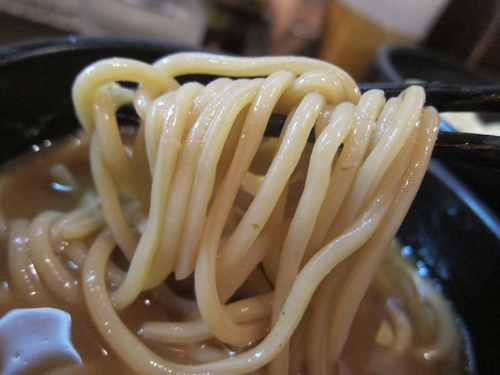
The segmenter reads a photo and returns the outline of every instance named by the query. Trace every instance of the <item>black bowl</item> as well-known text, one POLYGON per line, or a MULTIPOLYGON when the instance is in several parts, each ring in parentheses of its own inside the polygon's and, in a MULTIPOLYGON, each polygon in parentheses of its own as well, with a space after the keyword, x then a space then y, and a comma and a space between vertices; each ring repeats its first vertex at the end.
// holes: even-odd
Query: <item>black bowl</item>
POLYGON ((500 82, 500 77, 491 73, 466 66, 463 62, 459 61, 452 57, 439 52, 411 46, 394 43, 385 43, 378 49, 373 61, 366 74, 365 79, 368 82, 401 82, 407 80, 412 80, 430 82, 437 82, 451 84, 460 84, 464 85, 473 84, 486 84, 494 82, 500 82))
MULTIPOLYGON (((496 276, 500 268, 500 224, 493 214, 463 185, 439 163, 432 161, 421 188, 398 234, 402 242, 413 247, 415 254, 435 276, 458 315, 470 344, 470 364, 478 374, 500 373, 497 357, 500 347, 500 306, 496 300, 500 293, 500 279, 496 276)), ((0 164, 30 150, 31 146, 75 131, 78 127, 71 102, 70 91, 75 77, 85 66, 99 59, 114 56, 130 57, 152 62, 161 56, 180 50, 178 46, 123 40, 83 40, 71 38, 63 40, 11 47, 0 52, 0 164)))
POLYGON ((0 50, 0 116, 2 123, 0 141, 0 162, 7 160, 21 151, 27 150, 34 144, 39 143, 45 139, 52 139, 63 133, 74 131, 78 125, 75 120, 71 97, 71 87, 77 74, 88 65, 100 59, 112 57, 129 57, 151 62, 166 54, 179 51, 182 47, 157 43, 116 39, 84 39, 71 38, 10 46, 0 50))

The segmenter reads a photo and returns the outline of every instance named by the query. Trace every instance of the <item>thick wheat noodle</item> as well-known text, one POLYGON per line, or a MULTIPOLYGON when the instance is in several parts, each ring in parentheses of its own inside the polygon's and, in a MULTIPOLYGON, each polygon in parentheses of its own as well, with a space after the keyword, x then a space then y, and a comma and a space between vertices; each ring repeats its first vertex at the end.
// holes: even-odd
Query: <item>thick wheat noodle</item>
MULTIPOLYGON (((201 318, 196 320, 187 322, 175 322, 171 323, 167 322, 151 322, 143 324, 140 332, 142 336, 162 342, 175 344, 182 343, 186 344, 199 342, 214 337, 206 324, 201 318)), ((265 330, 269 323, 267 318, 270 314, 272 298, 272 294, 266 294, 250 299, 242 300, 227 305, 223 308, 226 314, 237 322, 246 322, 258 319, 263 319, 263 329, 265 330)))
POLYGON ((59 220, 55 229, 59 236, 64 239, 69 240, 85 238, 101 230, 106 224, 106 220, 102 211, 98 209, 98 203, 96 202, 93 204, 89 203, 88 206, 77 209, 65 215, 59 220))
MULTIPOLYGON (((281 297, 275 296, 274 306, 279 310, 283 304, 283 299, 287 294, 296 276, 300 269, 300 265, 307 243, 310 239, 318 214, 327 191, 330 180, 331 163, 338 149, 351 129, 354 122, 354 109, 352 104, 346 103, 338 106, 332 115, 334 121, 322 132, 320 137, 316 142, 310 158, 310 162, 304 189, 284 243, 279 263, 278 274, 275 284, 275 294, 281 293, 281 297)), ((277 316, 272 317, 276 320, 277 316)))
MULTIPOLYGON (((174 183, 171 183, 175 175, 176 165, 179 158, 180 145, 187 127, 185 125, 190 109, 189 103, 201 92, 202 86, 198 84, 183 85, 166 111, 165 116, 168 115, 162 123, 166 123, 170 130, 162 134, 160 141, 163 144, 162 149, 170 150, 170 155, 162 155, 156 173, 164 177, 160 179, 161 183, 157 188, 162 199, 155 204, 158 206, 158 213, 156 207, 152 207, 154 215, 158 215, 159 227, 164 226, 164 235, 159 238, 159 245, 161 250, 157 253, 153 259, 151 276, 147 282, 151 286, 157 285, 163 281, 174 269, 174 265, 177 257, 176 251, 176 247, 170 247, 168 241, 175 236, 175 231, 171 227, 172 221, 167 221, 175 213, 183 212, 182 210, 170 209, 168 203, 172 201, 172 196, 175 192, 173 188, 174 183), (171 132, 176 129, 175 135, 171 132), (170 211, 171 215, 167 215, 170 211)), ((179 224, 183 222, 179 219, 179 224)))
MULTIPOLYGON (((331 315, 329 319, 331 322, 330 332, 336 332, 333 338, 331 334, 326 346, 330 352, 327 352, 329 362, 336 363, 335 359, 330 361, 330 355, 341 355, 337 351, 341 348, 347 336, 348 332, 342 325, 352 323, 352 317, 349 316, 350 312, 356 309, 358 305, 361 301, 353 292, 363 291, 364 286, 364 281, 370 279, 369 270, 358 271, 359 263, 369 264, 366 258, 379 256, 382 248, 386 249, 389 245, 393 237, 389 238, 389 243, 385 243, 379 238, 380 230, 373 237, 379 240, 373 242, 371 238, 358 251, 343 262, 340 267, 343 274, 341 280, 337 280, 336 284, 331 286, 331 293, 336 297, 331 299, 334 305, 330 307, 331 315)), ((413 150, 414 149, 410 146, 401 150, 398 154, 392 166, 387 171, 384 177, 384 181, 381 186, 405 185, 403 178, 405 173, 406 166, 413 150)), ((397 191, 393 191, 393 200, 397 206, 398 203, 397 191)), ((391 233, 391 228, 388 228, 387 232, 391 233)), ((372 262, 377 258, 371 258, 372 262)), ((388 187, 385 190, 390 191, 388 187)))
MULTIPOLYGON (((167 112, 174 117, 168 131, 168 136, 161 136, 162 145, 159 149, 157 158, 161 161, 155 165, 153 173, 153 183, 151 195, 151 207, 148 222, 145 230, 137 246, 139 250, 135 252, 135 256, 130 265, 125 281, 114 294, 114 299, 118 308, 130 304, 140 292, 147 281, 148 273, 142 272, 146 269, 150 268, 155 256, 154 249, 156 249, 161 239, 159 232, 165 217, 164 212, 169 193, 170 183, 174 175, 174 171, 179 151, 178 145, 181 141, 181 137, 183 133, 183 121, 177 121, 175 113, 167 112)), ((184 89, 189 97, 195 94, 199 90, 199 86, 189 86, 190 90, 184 89)))
MULTIPOLYGON (((357 255, 362 262, 359 264, 365 264, 364 269, 360 268, 354 263, 346 268, 354 270, 345 283, 346 287, 351 289, 347 291, 342 291, 339 298, 334 300, 337 308, 344 311, 342 320, 335 311, 333 314, 331 331, 336 333, 330 336, 330 340, 328 357, 331 367, 340 354, 340 350, 347 335, 347 331, 344 325, 353 322, 349 312, 358 305, 360 301, 357 295, 352 293, 355 289, 358 292, 366 289, 374 271, 370 266, 370 263, 375 261, 374 257, 380 257, 383 252, 384 242, 389 242, 395 233, 399 212, 404 214, 405 210, 405 204, 409 205, 419 185, 413 181, 407 185, 411 188, 406 197, 396 199, 395 202, 398 202, 397 214, 388 215, 387 218, 394 218, 394 223, 384 223, 385 234, 382 232, 385 238, 375 235, 369 242, 375 245, 367 244, 360 254, 366 255, 357 255), (356 271, 357 267, 361 270, 356 271), (392 232, 390 229, 392 225, 392 232)), ((420 152, 415 153, 415 155, 429 158, 427 145, 433 142, 434 133, 421 130, 420 152)), ((408 170, 407 175, 412 177, 412 171, 408 170)), ((416 175, 416 182, 420 177, 416 175)), ((416 160, 422 160, 417 157, 416 160)), ((413 165, 410 161, 409 165, 413 165)))
POLYGON ((255 242, 238 264, 231 268, 227 269, 221 268, 217 275, 217 288, 220 299, 222 303, 226 303, 227 301, 237 290, 250 275, 253 269, 255 269, 268 253, 282 244, 289 229, 290 224, 288 220, 282 223, 277 225, 263 230, 258 237, 255 242))
MULTIPOLYGON (((242 135, 241 140, 238 144, 233 158, 227 174, 220 188, 220 191, 214 201, 214 209, 218 210, 218 216, 227 217, 232 207, 231 203, 235 198, 240 185, 251 162, 257 151, 268 120, 271 114, 272 109, 283 91, 292 81, 293 76, 288 72, 278 72, 270 75, 262 84, 260 88, 260 92, 256 95, 242 130, 242 135)), ((218 266, 223 271, 219 274, 225 275, 224 270, 230 270, 234 265, 224 261, 228 257, 220 256, 218 262, 218 266)), ((215 223, 219 227, 210 229, 218 234, 214 237, 218 237, 222 233, 222 229, 223 220, 215 223)), ((226 245, 225 248, 230 248, 230 245, 226 245)))
MULTIPOLYGON (((96 326, 109 345, 133 371, 146 374, 243 374, 265 368, 268 373, 280 374, 303 367, 315 374, 330 373, 335 367, 357 309, 388 246, 407 211, 425 171, 438 127, 436 111, 423 108, 425 96, 421 88, 411 87, 398 98, 386 102, 381 91, 371 91, 361 96, 353 80, 339 68, 314 59, 289 57, 244 58, 196 53, 170 55, 152 64, 117 58, 97 62, 83 71, 72 86, 77 117, 90 138, 90 162, 97 195, 68 213, 46 211, 29 221, 22 219, 12 223, 9 261, 14 285, 25 292, 42 286, 24 276, 31 257, 43 284, 64 300, 79 304, 82 287, 85 303, 96 326), (120 320, 119 311, 127 308, 147 289, 168 312, 180 317, 180 321, 144 322, 138 336, 120 320), (115 112, 125 105, 133 105, 141 121, 133 148, 123 142, 115 112), (193 364, 181 364, 157 355, 140 338, 176 345, 190 344, 186 355, 193 364), (262 139, 270 115, 278 113, 287 116, 281 136, 271 142, 273 149, 266 151, 262 139), (78 267, 83 263, 82 279, 63 265, 54 249, 65 241, 74 241, 67 246, 67 256, 76 258, 78 267), (166 283, 188 278, 194 274, 194 301, 177 294, 166 283), (189 73, 241 78, 216 78, 205 86, 197 82, 179 83, 180 77, 189 73), (216 339, 223 344, 245 348, 232 356, 207 342, 216 339), (113 249, 129 263, 124 269, 110 259, 113 249), (244 192, 248 176, 253 176, 252 192, 244 192), (314 146, 307 143, 312 129, 317 137, 314 146), (126 88, 117 82, 136 82, 137 88, 126 88)), ((447 337, 419 348, 416 355, 432 353, 438 358, 453 343, 449 325, 441 328, 447 337)), ((405 351, 408 336, 402 330, 396 352, 405 351)))
POLYGON ((43 306, 49 295, 41 283, 39 278, 30 272, 30 267, 32 263, 29 245, 29 220, 25 219, 16 219, 10 223, 9 250, 8 256, 9 266, 9 271, 13 288, 19 293, 26 297, 33 296, 33 303, 38 306, 43 306))
POLYGON ((82 303, 80 282, 76 276, 67 269, 59 258, 54 252, 54 247, 52 244, 52 226, 53 222, 61 218, 63 213, 48 211, 40 214, 30 223, 29 230, 29 245, 34 267, 37 271, 42 281, 47 284, 52 291, 67 301, 77 305, 82 303))
POLYGON ((290 71, 296 75, 300 75, 314 70, 321 71, 325 71, 337 77, 338 81, 338 85, 329 89, 336 91, 338 88, 344 92, 343 100, 354 102, 359 99, 359 90, 353 80, 343 71, 337 67, 322 61, 299 57, 263 57, 250 59, 238 57, 230 57, 222 55, 212 55, 208 60, 206 54, 201 53, 197 54, 195 53, 185 54, 181 53, 168 56, 155 63, 155 67, 173 76, 195 73, 237 77, 252 76, 266 76, 278 70, 286 70, 290 71))
MULTIPOLYGON (((420 126, 416 129, 415 152, 405 157, 409 159, 408 168, 403 175, 401 184, 404 188, 398 194, 390 211, 384 220, 382 228, 370 240, 365 249, 361 249, 360 258, 346 283, 344 294, 346 301, 349 297, 351 302, 355 307, 360 303, 361 297, 353 292, 365 292, 373 278, 376 268, 375 263, 379 264, 385 251, 394 237, 417 192, 425 172, 420 168, 420 163, 427 164, 431 156, 432 148, 437 136, 438 124, 438 118, 434 109, 426 108, 420 118, 420 126)), ((344 342, 336 344, 329 343, 330 354, 337 359, 339 355, 344 342)), ((344 310, 343 315, 352 323, 353 316, 349 317, 350 313, 349 304, 338 303, 338 308, 344 310)), ((345 341, 347 333, 338 335, 339 339, 345 341)), ((341 325, 336 323, 340 330, 341 325)), ((404 158, 397 160, 401 162, 404 158)), ((345 331, 345 327, 341 328, 345 331)))
MULTIPOLYGON (((353 183, 352 190, 347 199, 343 204, 343 208, 339 213, 338 217, 347 225, 363 208, 363 206, 370 197, 372 192, 377 186, 385 171, 397 155, 399 150, 403 147, 418 121, 418 115, 416 118, 415 113, 420 113, 425 97, 423 91, 413 86, 412 92, 405 92, 402 96, 400 105, 397 107, 389 127, 366 158, 359 170, 353 183), (412 126, 402 126, 405 122, 407 125, 409 121, 412 126)), ((336 224, 338 232, 342 230, 343 226, 336 224)), ((380 118, 384 120, 384 113, 382 113, 380 118)))
POLYGON ((191 110, 191 115, 188 121, 190 123, 186 127, 189 133, 184 135, 184 144, 181 150, 175 172, 175 178, 172 184, 170 195, 167 202, 166 215, 164 226, 165 230, 168 228, 168 236, 162 237, 162 251, 172 262, 172 267, 175 267, 183 232, 189 201, 190 194, 194 180, 196 169, 190 167, 199 159, 200 146, 203 139, 203 135, 211 120, 210 113, 216 110, 217 106, 230 95, 230 80, 225 79, 221 79, 209 85, 200 93, 201 99, 197 98, 197 102, 191 110), (210 101, 216 94, 222 96, 219 101, 215 103, 210 101), (198 116, 191 120, 192 114, 197 112, 198 116), (205 115, 200 115, 203 110, 205 115), (189 125, 194 122, 191 127, 189 125))
POLYGON ((122 190, 127 189, 126 191, 130 193, 130 169, 127 151, 120 140, 120 132, 115 114, 118 108, 127 103, 133 101, 133 96, 130 95, 122 100, 117 100, 118 96, 113 90, 111 94, 107 91, 112 90, 112 84, 97 91, 95 98, 94 115, 96 132, 101 139, 106 141, 106 147, 101 147, 101 152, 103 161, 115 182, 119 184, 122 190))
POLYGON ((75 191, 79 188, 78 184, 68 167, 62 163, 57 163, 50 168, 50 174, 59 185, 63 185, 73 191, 75 191))
POLYGON ((151 173, 154 173, 155 166, 157 161, 162 161, 162 159, 157 157, 158 150, 162 142, 167 142, 172 146, 176 146, 171 152, 180 146, 174 144, 184 138, 184 133, 189 130, 189 127, 185 126, 185 122, 188 117, 191 110, 191 102, 203 89, 202 85, 195 82, 191 82, 182 86, 174 93, 168 92, 156 99, 151 105, 145 120, 146 147, 151 173), (175 126, 168 133, 164 132, 165 126, 175 126), (177 129, 175 135, 170 133, 173 129, 177 129))
MULTIPOLYGON (((185 257, 177 257, 178 253, 186 246, 182 241, 188 231, 184 228, 188 211, 190 196, 195 179, 196 169, 191 167, 200 157, 200 145, 202 144, 203 136, 212 119, 213 114, 222 103, 230 96, 233 85, 229 85, 230 80, 218 80, 219 84, 209 85, 208 93, 202 92, 203 97, 201 102, 208 105, 203 110, 203 112, 194 110, 194 112, 201 112, 185 141, 185 145, 180 152, 179 160, 176 169, 176 176, 171 188, 171 193, 166 210, 166 215, 164 227, 165 231, 168 235, 163 236, 162 243, 162 247, 163 259, 167 259, 171 260, 172 267, 177 271, 179 266, 174 264, 185 262, 185 257), (221 89, 221 93, 217 94, 218 100, 215 102, 206 102, 215 96, 215 88, 221 89)), ((168 274, 166 269, 157 272, 156 280, 160 280, 168 274)), ((188 250, 192 253, 194 249, 188 250)), ((151 284, 155 284, 154 279, 151 284)))
POLYGON ((276 324, 260 344, 238 356, 197 366, 187 366, 174 363, 159 357, 148 349, 120 320, 106 291, 104 280, 105 264, 115 244, 109 234, 104 232, 93 244, 84 267, 84 279, 88 281, 84 286, 86 301, 92 316, 102 334, 107 336, 109 342, 118 353, 128 353, 123 359, 138 372, 191 374, 210 372, 221 374, 242 374, 258 368, 270 361, 279 351, 282 344, 287 341, 298 324, 316 287, 330 270, 366 241, 374 232, 387 211, 390 202, 385 196, 375 201, 363 216, 357 220, 347 232, 318 252, 300 272, 285 304, 281 315, 276 324), (336 253, 331 251, 332 247, 337 249, 336 253))
POLYGON ((320 244, 324 243, 326 235, 346 196, 360 166, 367 150, 373 128, 372 124, 376 121, 379 116, 385 102, 382 91, 373 90, 363 95, 356 107, 356 111, 357 121, 355 126, 356 130, 344 143, 342 152, 336 164, 332 173, 336 178, 332 180, 322 206, 318 214, 317 223, 315 227, 306 251, 304 260, 308 260, 314 253, 320 244))
MULTIPOLYGON (((425 358, 429 361, 438 361, 449 356, 457 342, 457 332, 454 326, 454 322, 455 318, 450 310, 446 306, 446 301, 439 297, 439 294, 431 285, 415 275, 405 267, 399 267, 402 271, 413 283, 413 288, 410 294, 412 297, 406 299, 409 305, 406 312, 411 322, 415 320, 415 316, 423 312, 419 309, 415 309, 413 304, 417 301, 424 304, 432 309, 433 320, 425 320, 424 327, 415 327, 415 329, 424 329, 430 331, 435 339, 411 348, 412 353, 417 359, 425 358)), ((401 289, 401 295, 407 294, 408 290, 401 289)))
POLYGON ((314 299, 311 301, 309 318, 307 324, 307 330, 305 334, 304 343, 307 343, 305 350, 305 361, 310 372, 321 374, 328 373, 327 347, 325 344, 329 339, 331 332, 327 329, 328 327, 325 323, 330 321, 331 311, 335 304, 336 284, 345 276, 344 272, 340 272, 335 271, 325 277, 325 278, 318 287, 314 299))
POLYGON ((77 78, 72 89, 72 95, 74 103, 78 103, 75 107, 77 116, 81 124, 86 131, 90 134, 94 129, 93 113, 95 93, 102 87, 111 83, 123 81, 141 82, 142 84, 147 86, 152 96, 156 96, 171 89, 175 89, 180 85, 171 77, 154 68, 149 64, 130 59, 118 58, 95 63, 83 71, 77 78))
MULTIPOLYGON (((257 84, 261 84, 260 80, 245 84, 242 88, 234 89, 234 97, 224 102, 219 109, 212 121, 213 125, 208 128, 204 138, 204 142, 201 150, 195 178, 193 182, 193 188, 191 192, 184 232, 185 242, 181 242, 181 251, 185 260, 186 265, 177 261, 177 270, 180 271, 179 277, 184 277, 190 274, 194 268, 196 260, 196 250, 199 246, 204 231, 206 216, 205 208, 208 206, 212 191, 210 187, 214 186, 216 169, 223 147, 231 126, 239 112, 252 102, 254 97, 257 93, 257 84)), ((203 251, 202 247, 199 251, 203 251)))
POLYGON ((90 157, 92 172, 95 184, 106 221, 111 231, 115 237, 125 255, 128 259, 132 259, 139 240, 133 233, 126 219, 121 207, 119 187, 113 179, 109 169, 105 166, 101 151, 102 147, 99 141, 99 135, 93 132, 90 148, 91 148, 90 157))
MULTIPOLYGON (((363 290, 367 288, 367 283, 371 278, 371 271, 367 269, 355 272, 356 268, 351 265, 341 267, 339 271, 344 269, 343 273, 350 272, 345 270, 353 270, 350 277, 353 281, 350 291, 337 295, 339 288, 339 283, 345 276, 338 278, 336 273, 332 274, 334 282, 321 289, 323 293, 317 299, 319 305, 315 307, 316 317, 312 319, 316 326, 311 328, 310 335, 316 339, 308 346, 309 360, 309 366, 314 373, 323 374, 331 372, 333 365, 340 354, 340 350, 347 335, 348 328, 353 320, 352 312, 360 302, 359 296, 364 295, 363 290), (325 311, 329 311, 333 325, 330 329, 330 338, 331 344, 325 345, 326 338, 325 327, 318 323, 325 320, 326 316, 325 311), (340 318, 331 306, 332 303, 344 311, 344 318, 340 318), (341 300, 344 294, 345 299, 341 300), (325 366, 325 362, 330 364, 325 366)), ((415 160, 422 160, 418 158, 430 158, 428 144, 432 144, 435 138, 435 133, 427 130, 436 128, 434 123, 427 123, 424 130, 421 130, 420 151, 416 153, 415 160)), ((380 256, 386 246, 377 235, 368 241, 380 247, 376 250, 371 248, 362 250, 366 254, 364 264, 376 263, 372 256, 380 256)), ((414 181, 408 184, 411 188, 404 199, 399 198, 394 201, 398 202, 398 212, 405 213, 404 203, 409 204, 412 200, 418 186, 417 182, 422 177, 417 174, 414 181)), ((385 241, 389 241, 394 236, 398 219, 397 214, 393 224, 393 230, 387 229, 392 227, 385 222, 383 228, 387 231, 385 241)), ((411 161, 402 165, 412 165, 411 161)), ((410 169, 407 173, 410 177, 412 173, 410 169)), ((395 217, 388 214, 388 218, 395 217)), ((399 170, 395 166, 393 170, 399 170)), ((353 255, 354 259, 359 255, 353 255)))
MULTIPOLYGON (((326 364, 330 354, 328 353, 326 344, 329 330, 325 329, 324 323, 331 314, 333 307, 332 307, 339 298, 338 294, 339 287, 349 271, 350 267, 342 263, 339 268, 331 275, 321 288, 315 303, 313 305, 313 312, 312 325, 309 330, 309 336, 314 338, 307 347, 309 368, 312 368, 314 373, 328 373, 332 370, 327 368, 326 364)), ((343 337, 342 331, 332 330, 330 337, 338 338, 343 337)), ((339 323, 343 330, 343 325, 345 322, 339 323)), ((356 145, 361 149, 363 149, 361 144, 356 145)), ((390 167, 397 171, 397 167, 390 167)), ((352 311, 352 309, 345 309, 348 311, 352 311)), ((334 322, 339 321, 334 319, 334 322)))
MULTIPOLYGON (((267 175, 263 183, 264 189, 259 190, 269 194, 264 198, 257 195, 252 205, 233 234, 234 237, 227 240, 221 252, 221 257, 226 256, 223 252, 225 248, 234 250, 243 248, 243 254, 258 234, 259 230, 248 231, 255 226, 263 227, 272 207, 278 198, 294 168, 298 161, 298 156, 305 143, 310 130, 323 104, 321 96, 309 93, 301 104, 304 108, 304 113, 314 113, 308 121, 300 120, 291 120, 301 125, 296 132, 291 127, 290 135, 284 143, 288 146, 283 148, 283 157, 278 157, 274 159, 280 162, 271 166, 270 171, 277 172, 276 176, 267 175), (251 233, 251 237, 247 236, 243 241, 233 242, 232 238, 237 238, 238 229, 247 227, 246 231, 251 233), (251 215, 256 212, 259 215, 251 215)), ((202 242, 202 246, 207 243, 207 247, 202 247, 198 259, 195 274, 195 288, 201 313, 209 326, 216 336, 224 341, 237 345, 249 344, 245 332, 252 328, 237 324, 224 317, 216 287, 216 249, 217 234, 210 230, 209 225, 217 219, 212 219, 210 213, 205 234, 209 239, 202 242)))
POLYGON ((389 311, 391 320, 392 320, 395 327, 395 338, 394 342, 391 346, 391 354, 395 356, 396 358, 401 356, 407 351, 411 344, 413 334, 413 330, 409 318, 405 312, 400 308, 394 299, 389 298, 386 303, 389 311))
POLYGON ((419 288, 426 296, 426 302, 433 306, 433 310, 436 315, 436 326, 432 328, 437 329, 436 336, 436 340, 430 343, 418 347, 413 350, 415 356, 419 359, 425 358, 427 360, 434 361, 438 361, 449 356, 457 342, 457 331, 454 324, 455 318, 448 308, 446 306, 446 302, 441 298, 440 298, 438 293, 420 281, 415 279, 415 282, 419 284, 419 288))
MULTIPOLYGON (((277 321, 282 307, 300 269, 300 265, 308 242, 311 238, 311 234, 316 223, 316 219, 327 191, 330 180, 331 164, 338 149, 348 135, 355 120, 354 107, 350 102, 337 106, 332 115, 333 122, 323 130, 313 149, 304 189, 282 249, 275 286, 275 294, 272 319, 273 323, 277 321)), ((289 356, 288 345, 271 364, 270 373, 279 374, 289 362, 289 356)))
POLYGON ((301 102, 297 112, 292 116, 281 141, 281 146, 278 150, 256 196, 235 230, 220 251, 220 263, 225 262, 228 267, 234 265, 255 239, 258 234, 258 230, 253 230, 256 224, 259 229, 263 228, 279 199, 283 198, 282 194, 289 178, 298 162, 302 150, 307 142, 307 138, 316 118, 324 105, 322 97, 315 93, 309 93, 301 102))
MULTIPOLYGON (((354 272, 351 264, 354 263, 360 251, 364 251, 365 247, 370 246, 371 237, 366 243, 361 246, 357 253, 352 254, 339 265, 341 274, 337 277, 337 272, 331 274, 331 276, 324 281, 328 280, 326 287, 320 288, 321 293, 315 301, 312 321, 314 325, 311 329, 310 337, 313 339, 308 350, 308 365, 314 373, 321 374, 329 374, 332 370, 330 362, 336 363, 336 360, 330 361, 330 357, 329 349, 336 355, 340 354, 335 352, 336 347, 335 344, 339 342, 343 343, 348 331, 344 328, 344 324, 350 324, 349 319, 354 318, 348 315, 355 311, 359 302, 356 294, 343 293, 342 284, 347 282, 354 272), (319 325, 319 322, 324 321, 332 320, 332 327, 329 329, 323 325, 319 325), (328 344, 331 339, 335 341, 332 345, 335 349, 330 349, 328 344), (339 309, 347 313, 344 315, 337 314, 339 309), (325 314, 326 310, 330 314, 325 314)), ((379 199, 380 195, 388 195, 388 199, 393 201, 401 183, 400 179, 404 171, 401 167, 394 166, 385 177, 383 182, 378 189, 375 199, 379 199)), ((399 164, 406 165, 404 157, 396 159, 399 164)), ((356 273, 357 276, 363 279, 366 276, 356 273)), ((410 147, 409 152, 405 148, 405 155, 412 151, 410 147)), ((374 243, 378 246, 378 241, 374 243)))

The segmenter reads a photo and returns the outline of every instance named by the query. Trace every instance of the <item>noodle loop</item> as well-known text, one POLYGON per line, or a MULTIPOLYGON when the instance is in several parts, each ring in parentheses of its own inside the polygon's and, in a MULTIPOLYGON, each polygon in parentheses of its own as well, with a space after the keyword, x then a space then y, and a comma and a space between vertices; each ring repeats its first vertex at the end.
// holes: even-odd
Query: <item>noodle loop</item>
MULTIPOLYGON (((356 312, 423 178, 439 125, 436 111, 424 107, 425 93, 420 87, 410 87, 399 98, 386 101, 382 92, 374 90, 361 95, 353 80, 337 67, 313 59, 288 57, 244 58, 194 53, 169 55, 153 64, 118 58, 97 62, 78 75, 72 91, 77 116, 91 140, 90 157, 96 192, 88 206, 65 213, 45 212, 31 220, 21 219, 12 224, 10 260, 16 288, 38 293, 41 283, 49 285, 56 295, 77 304, 82 294, 93 321, 110 347, 134 372, 148 374, 243 374, 262 369, 274 374, 302 371, 313 374, 330 374, 335 371, 356 312), (166 310, 163 319, 142 322, 137 335, 121 319, 142 295, 155 296, 166 310), (116 113, 124 106, 133 107, 141 121, 133 144, 120 134, 116 113), (54 253, 55 240, 68 242, 80 274, 71 273, 54 253), (264 138, 267 122, 276 113, 287 117, 280 138, 264 138), (196 82, 181 83, 184 75, 213 75, 206 86, 196 82), (32 259, 41 280, 27 278, 22 266, 32 259), (159 354, 164 347, 187 352, 182 360, 159 354), (312 130, 317 138, 313 145, 307 141, 312 130), (188 284, 188 297, 179 293, 188 284), (136 83, 134 89, 119 82, 136 83)), ((396 357, 409 350, 412 340, 411 325, 399 306, 388 300, 387 305, 395 330, 392 352, 396 357)), ((442 354, 433 344, 420 347, 418 356, 424 351, 442 354)))

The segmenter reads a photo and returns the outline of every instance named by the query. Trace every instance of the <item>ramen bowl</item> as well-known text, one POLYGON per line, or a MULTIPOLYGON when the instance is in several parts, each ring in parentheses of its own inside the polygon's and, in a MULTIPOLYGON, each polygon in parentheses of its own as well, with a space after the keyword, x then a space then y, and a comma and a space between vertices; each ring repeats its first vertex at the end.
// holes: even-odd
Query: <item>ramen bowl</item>
MULTIPOLYGON (((496 300, 500 292, 500 280, 497 276, 500 266, 500 224, 487 205, 480 201, 445 167, 437 161, 432 161, 418 194, 398 233, 398 238, 414 259, 420 273, 428 275, 443 292, 456 314, 457 320, 466 340, 468 364, 472 373, 487 374, 498 372, 497 352, 500 345, 499 333, 500 329, 500 306, 496 300)), ((181 47, 154 43, 120 40, 78 39, 71 38, 62 40, 8 47, 0 53, 0 162, 4 164, 24 153, 75 132, 80 127, 75 117, 70 92, 76 75, 89 64, 99 59, 116 56, 129 57, 151 62, 164 55, 179 51, 181 47)))

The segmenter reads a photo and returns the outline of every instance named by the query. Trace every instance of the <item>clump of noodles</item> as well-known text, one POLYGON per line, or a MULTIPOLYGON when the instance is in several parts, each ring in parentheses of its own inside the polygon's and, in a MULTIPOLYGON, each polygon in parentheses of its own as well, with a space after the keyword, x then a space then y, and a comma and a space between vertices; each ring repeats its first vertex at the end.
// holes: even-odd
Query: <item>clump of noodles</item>
MULTIPOLYGON (((30 238, 10 246, 29 247, 42 279, 66 299, 80 304, 82 289, 85 303, 102 335, 123 360, 137 373, 218 374, 242 374, 262 369, 275 375, 306 369, 311 374, 330 374, 335 368, 359 304, 414 197, 425 172, 438 129, 438 117, 435 109, 424 107, 425 95, 420 87, 410 87, 398 97, 386 101, 382 92, 374 90, 361 95, 351 77, 336 67, 313 59, 289 57, 241 58, 192 53, 167 56, 152 65, 133 60, 116 58, 93 63, 78 76, 73 88, 73 99, 79 120, 91 139, 91 166, 97 193, 72 213, 45 212, 30 223, 22 219, 13 225, 11 238, 30 238), (138 336, 121 321, 118 313, 132 304, 141 292, 149 290, 162 301, 168 310, 183 319, 144 323, 138 336), (209 354, 193 347, 190 358, 182 364, 161 356, 145 345, 142 339, 174 345, 212 342, 214 338, 233 350, 215 348, 209 354), (53 245, 62 242, 73 244, 71 254, 84 267, 81 281, 62 267, 44 270, 41 260, 49 256, 60 267, 53 245), (134 145, 124 145, 117 122, 116 111, 125 105, 132 105, 141 120, 134 145), (180 282, 194 276, 194 300, 179 295, 165 281, 171 275, 180 282), (263 136, 271 114, 285 115, 287 120, 279 138, 269 139, 263 136), (203 85, 197 82, 179 83, 181 76, 192 74, 223 76, 203 85), (113 250, 118 249, 127 262, 125 269, 114 263, 113 250), (307 143, 311 130, 315 135, 315 144, 307 143), (122 82, 138 83, 134 89, 122 82)), ((11 262, 23 262, 16 250, 11 262)), ((20 275, 19 284, 30 282, 20 275)), ((38 287, 33 280, 27 289, 38 287)))

